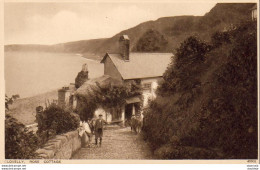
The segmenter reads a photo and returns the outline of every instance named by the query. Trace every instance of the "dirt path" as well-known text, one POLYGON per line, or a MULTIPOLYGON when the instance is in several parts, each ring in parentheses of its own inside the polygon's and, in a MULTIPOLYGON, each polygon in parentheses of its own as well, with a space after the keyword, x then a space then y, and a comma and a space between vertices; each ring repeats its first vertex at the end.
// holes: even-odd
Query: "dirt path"
POLYGON ((97 148, 94 144, 94 138, 93 136, 91 147, 89 148, 82 148, 71 158, 74 159, 128 159, 153 159, 152 155, 148 146, 142 139, 143 138, 139 135, 135 135, 132 131, 131 133, 130 128, 112 128, 114 129, 109 129, 104 131, 103 138, 102 146, 97 148))

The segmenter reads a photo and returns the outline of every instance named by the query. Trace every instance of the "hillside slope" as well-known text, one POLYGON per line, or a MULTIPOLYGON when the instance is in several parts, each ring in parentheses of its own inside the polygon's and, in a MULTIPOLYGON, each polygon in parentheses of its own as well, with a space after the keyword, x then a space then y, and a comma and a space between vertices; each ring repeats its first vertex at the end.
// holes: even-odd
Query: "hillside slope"
POLYGON ((144 137, 150 142, 155 154, 161 159, 257 159, 258 143, 257 135, 258 131, 257 113, 257 23, 252 21, 240 24, 234 29, 224 32, 220 32, 213 35, 211 43, 206 43, 193 36, 185 40, 177 51, 174 58, 163 75, 163 79, 157 91, 157 98, 153 100, 144 112, 144 137))
POLYGON ((20 122, 26 125, 34 124, 36 120, 36 116, 35 118, 36 113, 35 108, 39 106, 45 106, 45 102, 49 100, 49 102, 52 102, 53 100, 57 100, 58 96, 58 94, 57 90, 53 90, 48 92, 36 95, 36 96, 15 100, 13 104, 9 106, 10 111, 9 109, 8 113, 18 120, 20 122))
POLYGON ((208 13, 203 16, 182 16, 168 17, 160 18, 154 21, 147 21, 127 30, 125 30, 117 34, 110 38, 87 40, 78 41, 59 44, 49 46, 45 45, 9 45, 5 46, 5 51, 30 50, 44 51, 61 52, 70 52, 75 53, 103 55, 106 52, 117 52, 118 47, 117 43, 120 35, 126 34, 130 37, 131 41, 131 50, 136 52, 136 47, 137 43, 140 38, 148 29, 152 29, 156 30, 166 37, 167 41, 169 42, 167 46, 164 50, 166 52, 171 52, 178 47, 180 43, 190 35, 197 35, 206 41, 209 41, 212 34, 217 31, 222 30, 228 27, 233 24, 236 24, 242 21, 250 19, 250 8, 255 5, 252 3, 221 3, 212 8, 208 13))

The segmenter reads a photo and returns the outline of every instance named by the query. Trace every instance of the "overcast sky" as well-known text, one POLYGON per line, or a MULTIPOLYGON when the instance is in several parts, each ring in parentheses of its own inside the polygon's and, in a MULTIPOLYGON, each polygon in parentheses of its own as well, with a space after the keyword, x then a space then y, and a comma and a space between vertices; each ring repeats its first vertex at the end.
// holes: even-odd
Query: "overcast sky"
POLYGON ((192 15, 201 16, 210 11, 210 9, 216 4, 211 2, 207 3, 158 3, 154 4, 150 3, 103 3, 90 2, 86 3, 5 3, 4 10, 5 18, 4 26, 5 32, 5 44, 52 44, 79 40, 110 37, 121 31, 135 26, 143 22, 151 20, 155 20, 161 17, 185 15, 192 15))

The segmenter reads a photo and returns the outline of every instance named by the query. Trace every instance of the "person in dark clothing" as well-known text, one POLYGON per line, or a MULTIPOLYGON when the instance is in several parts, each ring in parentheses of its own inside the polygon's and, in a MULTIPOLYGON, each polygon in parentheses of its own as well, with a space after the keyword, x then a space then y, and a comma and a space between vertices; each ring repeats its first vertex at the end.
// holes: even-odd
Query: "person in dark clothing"
POLYGON ((95 131, 95 143, 97 146, 98 142, 98 138, 100 139, 100 143, 99 143, 101 147, 102 141, 103 133, 103 129, 105 123, 106 124, 108 123, 102 118, 103 116, 104 115, 100 114, 98 119, 96 120, 95 125, 95 129, 94 127, 95 131))
POLYGON ((87 121, 91 130, 91 134, 94 134, 94 120, 90 118, 88 118, 88 121, 87 121))

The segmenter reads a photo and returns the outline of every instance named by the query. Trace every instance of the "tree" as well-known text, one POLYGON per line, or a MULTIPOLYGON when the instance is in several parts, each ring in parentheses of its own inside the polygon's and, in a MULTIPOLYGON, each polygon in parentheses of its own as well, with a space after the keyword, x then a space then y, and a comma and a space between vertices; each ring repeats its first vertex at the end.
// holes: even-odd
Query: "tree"
POLYGON ((201 74, 203 70, 203 63, 205 60, 205 54, 211 50, 211 46, 206 43, 201 41, 197 37, 191 36, 184 41, 177 50, 175 57, 176 55, 176 57, 172 59, 171 63, 163 75, 163 82, 159 89, 160 93, 168 93, 166 94, 172 93, 190 90, 197 87, 200 83, 199 79, 201 74))
POLYGON ((162 34, 155 30, 151 29, 150 29, 144 33, 137 43, 136 48, 137 51, 146 52, 154 52, 163 51, 165 50, 168 43, 168 42, 162 34))
POLYGON ((32 159, 36 158, 37 154, 35 152, 38 148, 39 147, 38 142, 39 142, 37 137, 32 131, 28 131, 24 125, 8 114, 6 114, 5 119, 5 158, 8 159, 32 159))
POLYGON ((82 85, 84 84, 84 81, 85 83, 88 79, 88 71, 80 71, 75 79, 75 87, 78 88, 82 85))
POLYGON ((103 86, 96 84, 96 86, 92 87, 91 88, 90 93, 86 93, 85 95, 77 95, 78 98, 80 102, 79 103, 80 106, 78 110, 80 115, 81 119, 86 120, 93 117, 95 110, 99 107, 101 107, 106 110, 114 109, 115 111, 118 116, 121 112, 121 108, 125 103, 125 99, 132 96, 141 95, 141 86, 140 86, 133 81, 126 85, 116 86, 114 86, 110 84, 103 86))
MULTIPOLYGON (((229 32, 230 36, 229 51, 228 56, 224 64, 216 70, 212 78, 212 82, 211 82, 209 99, 202 103, 202 107, 201 112, 204 116, 203 124, 197 134, 199 137, 203 135, 209 134, 207 128, 209 128, 213 132, 212 137, 202 142, 207 144, 211 143, 221 148, 225 153, 227 158, 253 159, 257 158, 257 27, 255 22, 247 22, 242 24, 236 29, 229 32), (214 141, 218 138, 218 142, 214 141)), ((222 56, 214 56, 218 58, 222 56)))
POLYGON ((54 103, 51 104, 51 105, 46 108, 43 112, 39 113, 37 113, 36 118, 37 116, 38 128, 37 133, 38 135, 41 139, 41 144, 43 144, 48 140, 56 135, 64 133, 75 130, 79 127, 80 120, 77 114, 71 113, 71 111, 66 109, 59 106, 54 103))
POLYGON ((12 96, 10 99, 6 94, 5 97, 5 109, 8 110, 9 110, 9 105, 12 104, 13 104, 13 102, 17 99, 21 97, 17 94, 16 95, 12 95, 12 96))
POLYGON ((256 22, 248 22, 242 24, 227 32, 221 33, 216 33, 212 38, 211 46, 192 37, 183 42, 176 54, 176 58, 168 68, 163 76, 163 81, 159 88, 159 94, 155 101, 151 102, 148 109, 145 110, 145 125, 144 129, 147 140, 149 140, 156 153, 163 158, 180 159, 188 159, 192 158, 203 159, 219 158, 223 159, 257 159, 257 99, 257 29, 256 22))
POLYGON ((19 98, 20 97, 17 93, 17 95, 13 95, 10 99, 6 94, 5 97, 5 107, 6 111, 5 118, 5 158, 8 159, 31 159, 36 158, 37 154, 35 153, 36 149, 38 149, 39 145, 38 144, 38 139, 36 135, 31 131, 28 130, 23 124, 19 122, 8 113, 9 107, 9 105, 13 103, 13 101, 19 98))

